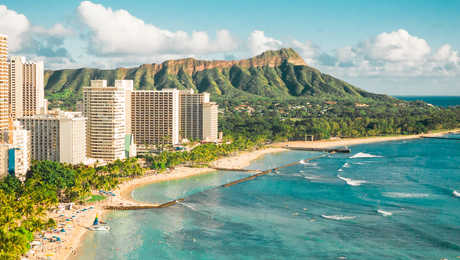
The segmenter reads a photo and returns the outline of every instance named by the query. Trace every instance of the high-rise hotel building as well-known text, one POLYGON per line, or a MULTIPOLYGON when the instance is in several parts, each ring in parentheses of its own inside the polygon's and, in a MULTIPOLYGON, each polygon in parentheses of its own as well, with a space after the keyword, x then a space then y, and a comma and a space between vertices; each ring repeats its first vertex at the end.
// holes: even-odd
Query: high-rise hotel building
POLYGON ((9 116, 8 93, 9 84, 8 69, 8 63, 7 59, 8 55, 8 39, 6 35, 0 34, 0 129, 8 129, 9 116))
POLYGON ((80 112, 66 112, 57 110, 49 113, 23 117, 18 119, 21 122, 25 129, 31 131, 31 156, 33 160, 49 160, 72 164, 85 163, 86 159, 86 144, 85 140, 86 120, 80 112))
POLYGON ((194 89, 189 89, 187 90, 181 90, 180 93, 180 138, 190 140, 203 140, 203 104, 208 103, 210 98, 209 93, 194 93, 194 89))
POLYGON ((24 57, 15 56, 10 58, 9 63, 9 101, 10 115, 15 119, 24 116, 31 116, 42 113, 46 113, 47 107, 47 103, 44 97, 44 66, 43 62, 27 62, 24 57))
POLYGON ((210 102, 206 103, 203 103, 203 109, 202 134, 202 140, 209 142, 216 142, 218 139, 218 105, 214 102, 210 102))
POLYGON ((107 86, 107 80, 91 80, 91 86, 83 88, 84 95, 83 104, 84 115, 87 117, 86 143, 87 147, 87 156, 94 159, 108 161, 119 159, 124 159, 135 154, 135 147, 130 132, 131 127, 130 100, 130 94, 133 88, 133 82, 129 80, 116 80, 114 86, 107 86))
POLYGON ((132 105, 131 114, 132 122, 131 127, 137 149, 141 152, 153 149, 155 146, 167 144, 174 145, 179 143, 179 129, 180 125, 179 108, 179 91, 176 89, 164 89, 160 91, 144 90, 133 91, 131 98, 132 105))

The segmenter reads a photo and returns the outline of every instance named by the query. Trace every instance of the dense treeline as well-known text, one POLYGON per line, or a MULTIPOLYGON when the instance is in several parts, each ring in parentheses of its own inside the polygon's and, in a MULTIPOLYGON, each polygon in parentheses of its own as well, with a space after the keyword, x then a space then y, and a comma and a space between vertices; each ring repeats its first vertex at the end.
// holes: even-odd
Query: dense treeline
POLYGON ((119 160, 107 165, 95 168, 82 165, 75 166, 48 161, 40 161, 34 162, 27 174, 26 179, 23 183, 13 176, 8 176, 0 181, 0 259, 17 259, 30 248, 29 244, 34 238, 33 233, 55 226, 55 220, 46 218, 47 210, 56 206, 60 202, 84 201, 93 190, 102 189, 113 189, 120 182, 121 178, 143 174, 143 169, 138 165, 136 157, 122 161, 119 160))
POLYGON ((356 103, 348 102, 327 104, 323 101, 313 102, 302 102, 298 100, 280 101, 269 101, 259 100, 255 102, 247 101, 242 103, 251 108, 240 111, 235 110, 236 105, 231 103, 227 104, 221 102, 226 112, 221 116, 220 125, 225 135, 238 133, 244 136, 253 136, 257 135, 270 140, 303 139, 307 135, 312 135, 317 139, 326 139, 332 137, 352 137, 375 136, 425 133, 434 130, 460 128, 460 107, 442 108, 430 106, 422 102, 378 103, 365 104, 358 108, 356 103))
POLYGON ((162 171, 163 169, 174 167, 180 164, 185 164, 191 166, 200 166, 204 164, 215 160, 221 157, 226 156, 238 151, 256 148, 262 146, 265 140, 262 136, 255 135, 247 138, 239 136, 235 139, 226 143, 220 144, 209 143, 197 146, 190 151, 176 152, 164 151, 157 155, 148 154, 144 156, 151 169, 162 171))

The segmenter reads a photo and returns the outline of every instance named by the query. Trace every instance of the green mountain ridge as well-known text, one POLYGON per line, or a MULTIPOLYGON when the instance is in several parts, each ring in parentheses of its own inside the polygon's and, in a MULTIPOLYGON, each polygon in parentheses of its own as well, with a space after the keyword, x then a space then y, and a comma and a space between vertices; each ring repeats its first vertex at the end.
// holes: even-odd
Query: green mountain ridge
POLYGON ((358 100, 394 100, 386 95, 373 94, 353 86, 346 82, 324 73, 307 65, 301 57, 293 49, 281 49, 276 51, 268 51, 249 59, 229 61, 207 61, 190 58, 166 61, 160 64, 144 64, 134 68, 120 68, 108 70, 86 68, 57 70, 53 71, 49 70, 45 72, 45 94, 52 107, 57 106, 68 108, 73 108, 78 100, 82 100, 82 87, 90 85, 90 80, 97 79, 106 79, 110 85, 117 79, 133 79, 135 89, 149 90, 169 88, 186 89, 191 88, 199 92, 210 92, 213 98, 222 97, 226 98, 245 97, 292 98, 321 98, 331 100, 349 99, 358 100))

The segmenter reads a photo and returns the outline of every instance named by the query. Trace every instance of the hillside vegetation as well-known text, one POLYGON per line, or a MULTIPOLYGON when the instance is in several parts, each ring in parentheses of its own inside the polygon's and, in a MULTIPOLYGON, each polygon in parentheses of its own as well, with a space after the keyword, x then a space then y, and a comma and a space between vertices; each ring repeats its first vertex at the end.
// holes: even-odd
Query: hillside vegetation
POLYGON ((147 90, 168 88, 187 89, 191 88, 199 92, 210 92, 214 98, 232 98, 237 97, 248 98, 256 98, 263 97, 280 99, 302 97, 335 100, 348 99, 359 100, 368 99, 389 101, 393 99, 388 96, 373 94, 360 89, 332 76, 322 73, 318 70, 307 65, 299 55, 292 49, 281 49, 277 51, 268 51, 249 59, 230 61, 204 61, 191 58, 166 61, 160 64, 145 64, 135 68, 121 68, 110 70, 92 69, 88 68, 45 71, 45 93, 52 107, 59 106, 66 108, 73 108, 76 102, 82 99, 82 87, 90 85, 90 80, 97 79, 106 79, 110 85, 117 79, 133 79, 135 89, 147 90))

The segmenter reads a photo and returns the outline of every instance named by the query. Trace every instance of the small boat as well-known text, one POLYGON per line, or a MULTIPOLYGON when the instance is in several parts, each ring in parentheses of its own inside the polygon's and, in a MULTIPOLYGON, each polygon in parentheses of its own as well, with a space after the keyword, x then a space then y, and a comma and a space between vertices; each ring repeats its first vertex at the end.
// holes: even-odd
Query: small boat
POLYGON ((110 226, 107 225, 103 222, 100 223, 97 214, 93 222, 93 225, 89 227, 90 230, 95 231, 108 231, 110 230, 110 226), (105 224, 102 224, 103 223, 105 224))
POLYGON ((109 231, 110 229, 110 227, 106 225, 96 225, 98 226, 92 225, 94 226, 90 226, 89 229, 92 231, 109 231))

